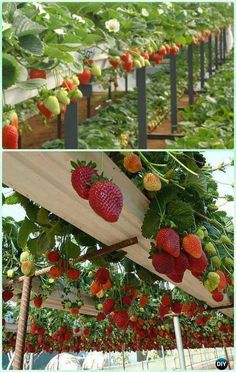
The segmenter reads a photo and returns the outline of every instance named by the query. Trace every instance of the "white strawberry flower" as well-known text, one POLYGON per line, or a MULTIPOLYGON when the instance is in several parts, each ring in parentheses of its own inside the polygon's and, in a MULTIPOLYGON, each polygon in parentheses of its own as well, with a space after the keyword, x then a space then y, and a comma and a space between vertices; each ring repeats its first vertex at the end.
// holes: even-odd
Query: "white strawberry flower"
POLYGON ((65 35, 66 33, 64 29, 55 29, 54 32, 59 35, 65 35))
POLYGON ((143 8, 141 10, 141 15, 145 17, 148 17, 149 15, 149 11, 148 13, 147 9, 143 8))
POLYGON ((78 21, 80 23, 84 24, 85 22, 85 20, 80 16, 76 14, 73 14, 72 17, 72 19, 74 19, 78 21))
POLYGON ((116 19, 111 19, 107 21, 106 20, 105 25, 106 29, 110 32, 114 32, 115 33, 119 32, 120 28, 120 24, 118 20, 116 19))

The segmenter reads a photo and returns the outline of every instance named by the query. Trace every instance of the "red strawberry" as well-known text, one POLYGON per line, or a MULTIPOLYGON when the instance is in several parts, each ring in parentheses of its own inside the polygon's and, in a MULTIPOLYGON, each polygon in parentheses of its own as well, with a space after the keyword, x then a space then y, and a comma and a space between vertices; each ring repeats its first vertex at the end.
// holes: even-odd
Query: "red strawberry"
POLYGON ((161 253, 159 253, 155 254, 152 258, 152 264, 157 272, 161 273, 162 274, 170 274, 174 269, 175 264, 174 257, 169 254, 165 252, 161 253))
POLYGON ((77 88, 77 84, 75 84, 73 80, 70 78, 65 78, 61 86, 69 91, 72 91, 77 88))
POLYGON ((180 303, 172 303, 171 308, 174 313, 179 314, 181 313, 182 309, 182 304, 180 303))
POLYGON ((118 221, 123 205, 123 196, 119 187, 111 181, 96 181, 91 187, 89 193, 89 203, 91 207, 95 212, 97 214, 104 219, 109 222, 114 222, 118 221))
POLYGON ((81 273, 79 269, 71 268, 67 271, 67 277, 72 280, 76 280, 80 277, 81 273))
POLYGON ((220 277, 220 283, 219 283, 217 288, 218 290, 222 290, 226 288, 227 284, 226 278, 224 273, 222 271, 218 270, 216 272, 220 277))
POLYGON ((129 320, 129 316, 127 311, 125 310, 116 310, 115 312, 114 310, 113 320, 117 327, 120 328, 126 328, 128 324, 129 320))
POLYGON ((106 315, 110 314, 113 310, 115 305, 115 300, 111 298, 107 298, 107 300, 106 298, 103 304, 103 311, 105 315, 106 315))
POLYGON ((75 304, 73 304, 70 309, 70 313, 73 315, 78 315, 80 311, 80 308, 75 304))
POLYGON ((35 297, 33 301, 36 308, 41 308, 43 300, 41 296, 39 295, 35 297))
POLYGON ((174 272, 177 273, 184 273, 189 267, 189 261, 187 256, 184 252, 180 252, 180 253, 179 257, 175 258, 175 267, 174 272))
POLYGON ((88 200, 89 198, 89 191, 91 186, 89 183, 91 182, 92 176, 92 175, 97 174, 97 171, 89 166, 85 165, 80 165, 72 171, 71 180, 72 185, 75 190, 80 197, 88 200))
POLYGON ((83 72, 77 75, 81 84, 85 85, 89 84, 90 81, 92 77, 92 74, 90 70, 91 69, 85 68, 83 72))
POLYGON ((48 119, 50 119, 54 117, 54 115, 51 111, 46 108, 43 102, 39 102, 38 104, 37 102, 37 106, 40 112, 48 119))
POLYGON ((16 127, 12 125, 5 125, 2 130, 2 145, 4 149, 18 149, 18 131, 16 127))
POLYGON ((177 272, 172 272, 169 274, 167 274, 168 278, 172 280, 173 282, 177 283, 181 283, 183 279, 184 274, 183 272, 175 273, 177 272))
POLYGON ((193 273, 197 273, 201 274, 204 272, 208 265, 208 260, 206 256, 204 250, 200 258, 195 258, 190 255, 188 255, 189 267, 190 271, 193 273))
POLYGON ((60 256, 59 252, 55 251, 50 251, 47 256, 48 261, 51 263, 56 263, 60 260, 60 256))
POLYGON ((148 296, 146 295, 142 295, 139 300, 139 303, 140 307, 145 307, 147 305, 148 301, 148 296))
POLYGON ((112 66, 112 67, 116 69, 119 65, 120 63, 120 57, 116 57, 112 58, 112 56, 109 60, 109 62, 112 66))
POLYGON ((171 255, 177 258, 180 254, 180 239, 178 234, 173 229, 169 228, 163 228, 161 229, 160 229, 156 236, 156 247, 165 251, 171 255))
POLYGON ((171 299, 169 295, 165 294, 164 294, 161 299, 161 304, 164 306, 169 306, 171 303, 171 299))
POLYGON ((57 278, 63 274, 63 270, 57 266, 52 266, 49 271, 49 275, 53 278, 55 278, 53 279, 57 278))
POLYGON ((163 316, 169 313, 169 306, 160 305, 158 309, 158 313, 161 319, 162 319, 165 317, 163 316))
POLYGON ((2 293, 2 296, 3 302, 6 302, 10 300, 13 296, 13 291, 9 289, 5 289, 2 293))
POLYGON ((201 257, 203 252, 200 238, 196 235, 192 234, 189 234, 185 236, 182 243, 183 249, 190 255, 195 258, 199 258, 201 257))
POLYGON ((85 336, 89 336, 90 334, 90 329, 88 328, 84 328, 83 331, 83 335, 85 336))
POLYGON ((129 296, 123 296, 122 299, 122 305, 131 306, 132 302, 132 298, 129 296))
POLYGON ((100 268, 99 268, 96 273, 94 277, 94 280, 103 285, 104 284, 109 280, 110 276, 109 270, 106 268, 102 268, 104 267, 100 268))
POLYGON ((210 294, 212 294, 212 298, 217 302, 219 302, 223 301, 224 297, 224 294, 216 289, 217 290, 215 290, 210 294))
POLYGON ((132 59, 129 59, 128 61, 123 64, 124 70, 127 72, 131 72, 133 68, 134 64, 132 59))
POLYGON ((41 69, 40 71, 40 69, 38 70, 32 69, 29 74, 30 79, 46 79, 46 71, 41 69))
POLYGON ((97 321, 101 321, 105 319, 106 317, 107 316, 103 313, 101 312, 97 314, 96 319, 97 321))

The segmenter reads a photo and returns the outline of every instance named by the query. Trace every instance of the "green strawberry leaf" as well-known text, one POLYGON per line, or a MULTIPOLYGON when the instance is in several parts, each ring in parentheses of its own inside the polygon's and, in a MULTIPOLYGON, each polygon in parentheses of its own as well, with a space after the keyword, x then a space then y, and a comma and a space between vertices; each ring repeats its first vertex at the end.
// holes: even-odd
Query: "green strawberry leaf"
POLYGON ((38 229, 37 226, 26 217, 19 230, 17 241, 18 244, 23 250, 27 244, 27 240, 28 240, 30 234, 35 232, 39 230, 38 229))
POLYGON ((67 258, 71 258, 75 259, 79 257, 80 255, 80 246, 77 245, 68 239, 61 245, 61 253, 65 255, 67 258))
POLYGON ((182 231, 186 230, 195 226, 195 220, 193 211, 189 204, 179 200, 174 201, 170 202, 172 203, 168 203, 167 210, 168 217, 174 222, 178 229, 178 231, 182 231))
POLYGON ((160 216, 155 210, 149 209, 148 209, 144 217, 143 224, 141 228, 142 232, 142 235, 146 238, 152 238, 155 234, 159 227, 161 219, 160 220, 160 216))

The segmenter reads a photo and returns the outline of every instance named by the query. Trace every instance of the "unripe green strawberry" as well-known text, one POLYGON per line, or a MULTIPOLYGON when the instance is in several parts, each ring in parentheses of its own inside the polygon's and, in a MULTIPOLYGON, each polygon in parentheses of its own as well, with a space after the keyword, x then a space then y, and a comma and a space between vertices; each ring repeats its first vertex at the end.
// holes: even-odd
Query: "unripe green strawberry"
POLYGON ((196 233, 197 236, 202 240, 203 240, 205 235, 204 236, 204 231, 202 229, 198 229, 196 233))
POLYGON ((141 68, 142 66, 141 62, 137 59, 134 59, 133 63, 134 61, 134 67, 137 68, 141 68))
POLYGON ((70 309, 72 305, 70 301, 66 301, 68 302, 65 302, 64 307, 66 309, 70 309))
POLYGON ((72 80, 74 84, 79 85, 79 83, 80 83, 78 78, 75 74, 73 77, 72 75, 72 80))
POLYGON ((159 191, 161 188, 161 182, 159 177, 152 173, 147 173, 144 177, 143 182, 144 188, 149 191, 159 191))
POLYGON ((149 60, 145 59, 145 66, 147 67, 151 66, 151 64, 149 60))
POLYGON ((213 255, 216 254, 216 250, 213 244, 214 243, 208 242, 205 246, 205 248, 204 246, 206 252, 213 255))
POLYGON ((35 273, 35 268, 36 270, 35 265, 33 261, 26 260, 28 261, 24 261, 21 266, 21 270, 23 274, 23 275, 28 276, 33 276, 35 273))
POLYGON ((142 67, 146 66, 145 65, 145 58, 143 56, 139 56, 139 60, 141 64, 142 67))
POLYGON ((78 89, 76 89, 74 90, 69 92, 69 94, 68 94, 70 99, 78 99, 83 97, 83 96, 82 92, 78 89))
POLYGON ((213 256, 211 259, 211 264, 212 264, 214 268, 219 269, 221 266, 221 261, 219 257, 217 256, 213 256))
POLYGON ((215 272, 209 272, 207 276, 207 278, 210 282, 212 285, 216 285, 217 288, 218 286, 218 285, 220 282, 220 276, 215 272))
POLYGON ((91 67, 91 71, 93 76, 97 76, 97 77, 102 75, 102 72, 100 66, 96 64, 93 64, 91 67))
POLYGON ((70 103, 70 99, 69 99, 67 91, 63 89, 61 89, 57 91, 56 96, 60 103, 65 104, 63 105, 68 105, 70 103))
POLYGON ((9 278, 13 278, 14 276, 14 272, 15 274, 14 270, 10 269, 7 271, 7 277, 9 278))
POLYGON ((234 261, 229 257, 225 257, 223 262, 226 267, 229 268, 229 269, 234 267, 234 261))
POLYGON ((103 310, 103 304, 98 304, 97 307, 98 310, 103 310))
POLYGON ((21 253, 20 258, 20 263, 22 263, 27 260, 29 260, 31 255, 30 254, 29 252, 25 251, 21 253))
POLYGON ((223 244, 226 244, 231 245, 232 243, 230 239, 225 235, 221 235, 220 240, 223 244))
POLYGON ((44 100, 44 106, 51 112, 55 115, 59 115, 60 113, 60 107, 59 102, 56 96, 50 96, 44 100))

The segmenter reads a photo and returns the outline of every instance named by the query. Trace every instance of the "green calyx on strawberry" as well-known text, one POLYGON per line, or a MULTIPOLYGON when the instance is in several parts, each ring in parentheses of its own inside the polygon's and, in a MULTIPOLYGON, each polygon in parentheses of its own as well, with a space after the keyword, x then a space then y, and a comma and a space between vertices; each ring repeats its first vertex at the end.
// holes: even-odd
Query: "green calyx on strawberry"
POLYGON ((51 112, 55 115, 59 115, 61 110, 60 107, 59 102, 56 96, 53 95, 49 95, 43 102, 44 106, 51 112))
POLYGON ((55 92, 56 94, 56 96, 59 102, 60 103, 64 105, 68 105, 70 102, 70 100, 68 96, 68 92, 65 89, 61 88, 59 89, 55 92))

